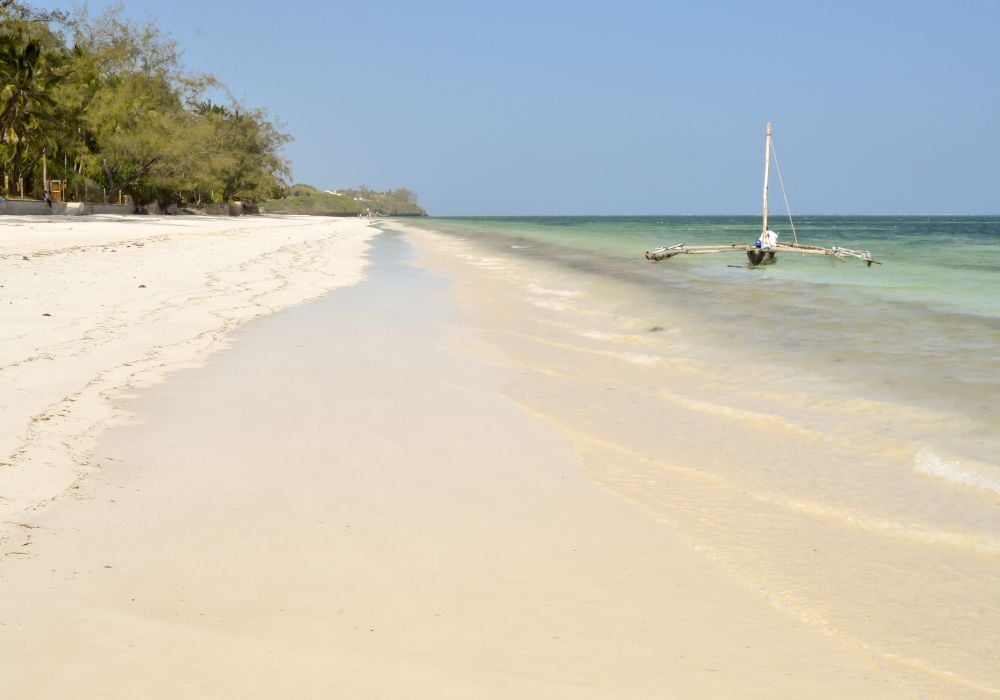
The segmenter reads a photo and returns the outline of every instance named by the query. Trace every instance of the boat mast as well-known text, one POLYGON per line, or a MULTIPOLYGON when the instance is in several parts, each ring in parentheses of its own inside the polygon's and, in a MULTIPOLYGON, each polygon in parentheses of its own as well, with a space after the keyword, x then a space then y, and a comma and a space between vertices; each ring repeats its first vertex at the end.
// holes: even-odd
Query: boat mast
POLYGON ((768 121, 766 132, 765 158, 764 171, 763 204, 762 231, 762 241, 763 235, 767 231, 768 209, 768 193, 769 165, 771 148, 772 124, 768 121))

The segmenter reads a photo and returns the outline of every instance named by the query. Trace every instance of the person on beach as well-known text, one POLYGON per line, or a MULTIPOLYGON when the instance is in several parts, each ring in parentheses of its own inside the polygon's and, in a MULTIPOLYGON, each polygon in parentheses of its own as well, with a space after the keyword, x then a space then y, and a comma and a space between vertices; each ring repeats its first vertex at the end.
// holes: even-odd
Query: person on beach
POLYGON ((43 198, 50 208, 52 207, 52 204, 49 192, 46 190, 43 194, 43 198))

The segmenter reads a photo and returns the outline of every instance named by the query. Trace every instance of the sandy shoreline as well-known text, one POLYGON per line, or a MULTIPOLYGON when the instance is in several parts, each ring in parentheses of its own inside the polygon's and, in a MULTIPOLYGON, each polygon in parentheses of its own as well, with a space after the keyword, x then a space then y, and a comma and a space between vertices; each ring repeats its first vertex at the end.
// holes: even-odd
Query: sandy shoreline
MULTIPOLYGON (((205 366, 177 373, 127 399, 119 387, 94 391, 88 410, 110 393, 121 411, 134 412, 143 420, 104 433, 91 466, 54 468, 63 479, 42 479, 36 490, 71 480, 75 494, 8 522, 7 558, 0 560, 0 656, 7 660, 6 685, 19 697, 910 697, 868 656, 780 612, 643 511, 609 494, 589 480, 574 446, 549 425, 503 396, 502 384, 511 380, 505 359, 460 321, 445 278, 427 275, 409 261, 414 249, 397 233, 378 237, 368 277, 321 300, 257 320, 205 366)), ((130 348, 144 385, 169 366, 204 364, 219 337, 242 320, 360 279, 370 231, 354 222, 326 222, 316 229, 291 221, 284 233, 308 243, 288 251, 263 232, 249 232, 254 245, 221 231, 209 243, 175 233, 158 250, 177 254, 212 242, 213 280, 227 269, 228 295, 208 294, 197 314, 189 300, 198 296, 185 285, 167 297, 176 303, 118 311, 116 318, 151 318, 143 333, 153 337, 167 319, 189 311, 206 324, 215 344, 182 339, 177 354, 162 354, 163 337, 130 348)), ((74 452, 81 455, 111 414, 63 422, 84 437, 74 452)), ((28 433, 30 448, 14 466, 23 473, 51 448, 46 433, 28 433)), ((162 265, 164 256, 149 256, 154 234, 125 251, 132 271, 143 254, 162 265)), ((115 289, 130 294, 140 275, 153 290, 164 283, 151 266, 115 289)), ((81 375, 65 355, 65 383, 53 382, 52 397, 81 375)), ((67 329, 67 346, 78 350, 92 337, 67 329)), ((41 387, 39 375, 20 375, 41 387)))
POLYGON ((248 320, 320 296, 337 287, 355 283, 363 277, 362 253, 374 231, 359 220, 311 219, 307 217, 166 217, 106 217, 49 219, 6 217, 0 223, 0 317, 0 548, 0 556, 19 553, 21 516, 67 491, 89 468, 89 453, 99 432, 125 418, 114 407, 114 397, 160 380, 164 373, 202 360, 225 343, 227 333, 248 320))

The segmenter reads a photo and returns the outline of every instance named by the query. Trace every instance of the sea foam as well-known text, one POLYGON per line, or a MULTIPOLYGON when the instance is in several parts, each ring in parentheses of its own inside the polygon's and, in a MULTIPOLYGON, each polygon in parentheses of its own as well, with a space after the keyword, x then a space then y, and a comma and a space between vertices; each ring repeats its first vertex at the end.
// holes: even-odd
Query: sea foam
POLYGON ((550 289, 532 283, 528 285, 528 290, 532 295, 553 296, 564 298, 580 297, 580 292, 568 290, 550 289))
POLYGON ((651 345, 653 342, 646 338, 632 334, 618 334, 595 330, 589 330, 580 333, 581 336, 589 339, 608 342, 619 343, 623 343, 646 346, 651 345))
POLYGON ((655 365, 661 363, 661 358, 656 356, 642 353, 621 353, 618 357, 630 363, 640 365, 655 365))
POLYGON ((952 457, 945 458, 925 448, 922 448, 916 452, 914 459, 914 467, 917 472, 942 479, 957 485, 981 490, 1000 495, 1000 466, 952 457))

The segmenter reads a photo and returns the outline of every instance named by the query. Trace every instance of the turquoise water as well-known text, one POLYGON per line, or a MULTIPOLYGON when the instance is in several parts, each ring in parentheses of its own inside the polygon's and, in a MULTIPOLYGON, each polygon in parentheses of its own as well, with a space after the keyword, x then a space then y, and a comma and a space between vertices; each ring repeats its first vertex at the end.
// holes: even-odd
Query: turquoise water
MULTIPOLYGON (((801 243, 831 247, 837 245, 858 250, 870 250, 882 266, 878 275, 844 275, 837 261, 821 257, 797 257, 795 265, 781 265, 780 277, 784 282, 806 281, 869 289, 889 300, 922 301, 931 307, 998 317, 1000 310, 1000 217, 806 217, 797 221, 795 227, 801 243)), ((434 225, 448 230, 505 236, 513 239, 513 244, 550 246, 612 257, 619 261, 643 264, 642 252, 663 245, 751 244, 759 233, 759 217, 643 217, 606 217, 458 218, 430 220, 434 225)), ((741 253, 707 258, 691 256, 670 261, 686 275, 711 279, 739 279, 743 276, 712 262, 743 265, 741 253)), ((788 222, 770 225, 781 233, 780 242, 793 240, 788 222)))
MULTIPOLYGON (((993 466, 1000 464, 1000 283, 1000 217, 801 217, 795 224, 800 243, 870 251, 881 266, 823 256, 781 253, 776 264, 749 270, 742 252, 681 256, 658 262, 646 261, 643 251, 665 245, 748 244, 759 232, 759 217, 694 217, 646 216, 628 217, 452 218, 428 220, 422 225, 472 241, 516 261, 543 263, 586 279, 591 292, 656 326, 669 327, 705 360, 766 369, 779 367, 788 386, 829 395, 848 395, 921 410, 941 421, 939 448, 956 458, 968 458, 993 466)), ((897 428, 902 437, 925 442, 934 424, 913 426, 921 435, 907 435, 905 426, 897 428)), ((771 219, 783 242, 791 241, 790 227, 771 219)), ((1000 469, 988 479, 1000 494, 1000 469)))

